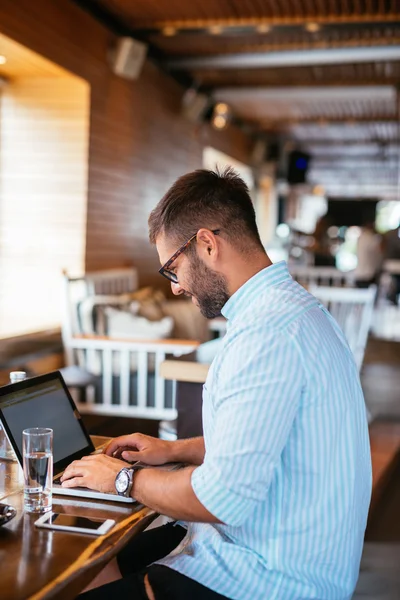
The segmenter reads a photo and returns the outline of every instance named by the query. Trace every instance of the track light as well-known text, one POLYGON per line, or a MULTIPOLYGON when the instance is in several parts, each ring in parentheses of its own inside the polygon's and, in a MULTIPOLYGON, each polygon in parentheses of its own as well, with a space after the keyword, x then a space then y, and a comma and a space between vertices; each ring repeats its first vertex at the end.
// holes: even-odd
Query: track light
POLYGON ((271 26, 267 24, 260 24, 256 26, 256 29, 257 33, 263 34, 264 33, 269 33, 271 30, 271 26))
POLYGON ((176 35, 177 34, 177 30, 175 27, 169 26, 167 26, 162 29, 162 34, 167 37, 171 37, 176 35))
POLYGON ((305 25, 305 29, 309 32, 311 33, 315 33, 319 31, 320 30, 320 26, 318 23, 312 22, 310 22, 305 25))
POLYGON ((208 32, 212 35, 220 35, 223 31, 223 30, 222 26, 218 25, 213 25, 208 28, 208 32))
POLYGON ((232 116, 230 107, 224 102, 219 102, 214 105, 211 121, 213 128, 220 130, 225 129, 228 125, 232 116))

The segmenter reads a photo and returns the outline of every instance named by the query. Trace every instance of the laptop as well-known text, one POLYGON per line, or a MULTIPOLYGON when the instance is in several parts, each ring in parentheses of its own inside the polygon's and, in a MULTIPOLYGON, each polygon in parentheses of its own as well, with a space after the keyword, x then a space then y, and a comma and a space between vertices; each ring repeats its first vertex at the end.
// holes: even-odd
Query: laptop
POLYGON ((45 427, 53 429, 53 493, 58 495, 75 496, 129 503, 135 502, 134 498, 127 498, 114 493, 103 493, 81 487, 77 488, 63 488, 58 481, 64 470, 72 461, 80 459, 84 456, 98 452, 95 448, 82 421, 81 415, 77 409, 60 372, 56 371, 51 373, 31 378, 12 384, 0 387, 0 419, 6 434, 22 468, 22 431, 27 428, 34 427, 45 427))

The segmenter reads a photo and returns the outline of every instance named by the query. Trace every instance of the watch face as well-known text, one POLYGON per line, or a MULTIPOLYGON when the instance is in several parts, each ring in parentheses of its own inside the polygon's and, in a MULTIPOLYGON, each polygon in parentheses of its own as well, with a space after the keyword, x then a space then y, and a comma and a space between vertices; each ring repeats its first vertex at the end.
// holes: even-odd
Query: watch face
POLYGON ((118 475, 115 482, 115 486, 118 493, 123 493, 128 489, 129 483, 129 476, 127 472, 125 471, 121 471, 118 475))

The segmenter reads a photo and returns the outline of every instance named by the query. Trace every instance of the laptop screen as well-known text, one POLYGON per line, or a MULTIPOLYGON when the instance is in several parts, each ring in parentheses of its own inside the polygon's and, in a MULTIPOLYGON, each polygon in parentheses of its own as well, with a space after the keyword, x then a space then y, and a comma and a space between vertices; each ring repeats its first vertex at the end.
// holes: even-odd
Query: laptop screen
POLYGON ((0 417, 11 443, 20 463, 22 463, 22 431, 27 428, 34 427, 45 427, 53 429, 53 449, 54 473, 57 473, 64 468, 72 461, 95 450, 85 429, 78 412, 59 372, 55 372, 50 374, 29 379, 0 389, 0 417))

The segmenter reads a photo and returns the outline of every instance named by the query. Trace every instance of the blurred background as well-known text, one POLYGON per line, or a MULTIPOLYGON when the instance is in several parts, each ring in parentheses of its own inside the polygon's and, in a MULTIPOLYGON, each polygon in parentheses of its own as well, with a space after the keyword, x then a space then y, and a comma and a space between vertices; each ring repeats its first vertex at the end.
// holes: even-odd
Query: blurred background
MULTIPOLYGON (((147 236, 147 217, 176 177, 193 169, 232 165, 249 185, 263 243, 273 261, 287 260, 292 275, 330 308, 343 328, 356 355, 367 406, 379 494, 368 532, 371 543, 395 544, 385 551, 398 566, 400 533, 393 506, 399 506, 400 388, 400 9, 398 0, 176 0, 167 2, 151 0, 1 0, 0 13, 0 383, 7 383, 9 370, 22 369, 33 375, 57 368, 77 367, 80 378, 68 381, 79 393, 102 381, 93 405, 80 404, 90 431, 113 435, 132 427, 158 434, 164 417, 172 421, 177 415, 173 402, 154 413, 158 401, 139 410, 132 397, 123 408, 99 407, 106 396, 104 381, 119 383, 115 360, 113 374, 106 377, 101 343, 94 347, 99 359, 87 361, 88 347, 76 335, 108 336, 110 353, 119 351, 112 336, 189 339, 188 350, 224 334, 224 322, 200 323, 181 301, 172 301, 168 285, 158 276, 158 257, 147 236), (118 289, 106 285, 108 271, 130 268, 128 287, 116 291, 143 294, 132 298, 141 326, 129 316, 111 313, 118 301, 97 298, 118 289), (78 280, 85 286, 85 314, 82 297, 71 304, 71 285, 78 280), (94 308, 107 302, 112 304, 93 320, 94 308)), ((153 346, 156 362, 146 364, 157 395, 158 359, 153 346)), ((139 367, 126 361, 128 381, 139 367)))

